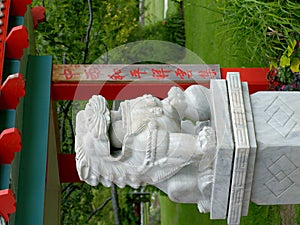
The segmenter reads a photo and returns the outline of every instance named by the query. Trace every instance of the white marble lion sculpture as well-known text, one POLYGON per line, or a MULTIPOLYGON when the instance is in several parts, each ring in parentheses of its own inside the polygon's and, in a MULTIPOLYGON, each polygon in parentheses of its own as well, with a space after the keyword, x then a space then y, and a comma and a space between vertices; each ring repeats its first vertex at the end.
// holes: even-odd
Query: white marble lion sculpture
POLYGON ((113 183, 121 187, 127 185, 136 188, 145 183, 153 185, 165 192, 172 201, 186 203, 197 203, 200 212, 210 212, 210 201, 211 187, 213 180, 213 162, 216 148, 215 131, 209 126, 210 114, 210 91, 203 86, 195 85, 190 87, 184 92, 178 87, 171 88, 166 99, 161 100, 151 95, 147 95, 122 102, 118 110, 108 110, 107 101, 100 95, 91 98, 84 109, 77 114, 76 121, 76 164, 80 179, 94 186, 101 182, 104 186, 109 186, 113 183))

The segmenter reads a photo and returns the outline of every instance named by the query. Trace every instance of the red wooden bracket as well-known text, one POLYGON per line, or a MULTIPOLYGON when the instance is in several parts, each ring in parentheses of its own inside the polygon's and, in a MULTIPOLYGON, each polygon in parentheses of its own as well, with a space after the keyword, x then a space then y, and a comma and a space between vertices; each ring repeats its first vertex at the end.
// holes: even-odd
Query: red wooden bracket
POLYGON ((248 82, 249 90, 250 94, 254 93, 258 91, 265 91, 268 89, 269 85, 268 81, 266 78, 267 73, 269 72, 269 68, 221 68, 221 77, 222 79, 226 79, 227 72, 239 72, 240 74, 241 81, 246 82, 248 82))
POLYGON ((18 74, 9 75, 3 84, 0 89, 0 109, 16 109, 17 106, 19 102, 19 98, 23 97, 25 94, 25 82, 23 77, 20 73, 16 73, 18 74))
POLYGON ((0 138, 0 164, 11 164, 11 163, 14 158, 14 153, 20 151, 22 146, 21 145, 21 135, 18 129, 16 128, 8 128, 10 129, 6 129, 1 133, 0 138))
POLYGON ((23 25, 18 26, 13 28, 12 29, 6 39, 5 57, 7 58, 14 59, 21 59, 21 58, 23 54, 23 49, 28 47, 29 46, 28 33, 26 29, 23 25))
POLYGON ((11 189, 7 189, 5 190, 0 190, 0 214, 4 219, 7 222, 9 219, 9 215, 15 212, 16 210, 16 203, 15 199, 14 194, 11 189))
POLYGON ((42 6, 36 6, 31 9, 33 19, 34 29, 36 29, 39 23, 44 22, 45 20, 45 8, 42 6))
POLYGON ((10 15, 13 16, 24 16, 25 12, 26 13, 28 3, 29 4, 31 4, 32 0, 10 0, 12 1, 11 4, 11 8, 10 15))

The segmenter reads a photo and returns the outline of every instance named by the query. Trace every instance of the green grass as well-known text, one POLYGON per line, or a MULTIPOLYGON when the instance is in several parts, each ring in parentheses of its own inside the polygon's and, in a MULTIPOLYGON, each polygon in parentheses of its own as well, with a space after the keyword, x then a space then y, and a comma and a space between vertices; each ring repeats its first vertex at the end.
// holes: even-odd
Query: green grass
MULTIPOLYGON (((165 196, 160 196, 159 198, 161 209, 161 224, 164 225, 226 225, 228 221, 224 220, 210 220, 210 214, 200 214, 195 204, 183 204, 175 203, 171 201, 165 196)), ((241 221, 241 225, 281 225, 281 220, 279 210, 279 206, 259 206, 251 203, 249 213, 247 217, 242 217, 241 221)))
POLYGON ((161 209, 161 224, 164 225, 192 225, 196 224, 198 225, 202 224, 219 225, 227 225, 226 221, 220 220, 215 220, 213 221, 209 219, 209 214, 200 214, 195 204, 181 204, 175 203, 169 200, 167 196, 161 196, 159 197, 161 209))
POLYGON ((218 10, 214 0, 185 0, 184 3, 185 23, 186 37, 186 47, 202 58, 205 63, 210 64, 220 64, 221 67, 257 67, 261 66, 265 67, 268 65, 262 65, 258 62, 252 62, 245 53, 243 42, 238 45, 231 40, 229 34, 224 34, 225 27, 222 24, 222 15, 218 10))

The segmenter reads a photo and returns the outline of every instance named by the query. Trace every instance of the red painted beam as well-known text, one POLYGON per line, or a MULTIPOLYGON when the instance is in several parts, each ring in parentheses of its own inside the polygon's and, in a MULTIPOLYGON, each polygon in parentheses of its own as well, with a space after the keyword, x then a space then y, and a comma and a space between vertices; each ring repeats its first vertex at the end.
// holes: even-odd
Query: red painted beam
MULTIPOLYGON (((52 100, 86 100, 90 98, 94 95, 101 94, 107 99, 112 100, 122 100, 134 98, 140 96, 144 94, 151 94, 159 98, 163 98, 167 96, 168 90, 173 86, 178 86, 184 89, 195 83, 176 83, 172 82, 156 83, 136 83, 107 83, 101 84, 89 83, 53 83, 51 88, 52 94, 52 100)), ((202 83, 202 85, 209 87, 209 83, 202 83)))
POLYGON ((11 1, 9 0, 5 0, 7 1, 1 1, 2 5, 3 3, 3 8, 1 9, 0 10, 2 14, 3 14, 1 18, 2 24, 0 24, 0 63, 0 84, 1 86, 2 78, 3 66, 5 54, 5 42, 7 35, 8 24, 9 18, 10 5, 11 1))
POLYGON ((227 72, 239 72, 240 74, 241 81, 249 82, 248 83, 248 85, 250 94, 254 93, 258 91, 265 91, 267 90, 269 86, 266 76, 269 71, 269 68, 221 68, 221 75, 222 79, 226 79, 226 76, 227 72))
POLYGON ((81 182, 78 175, 76 167, 75 156, 75 154, 58 154, 58 160, 59 170, 60 182, 62 183, 66 183, 81 182))
MULTIPOLYGON (((121 100, 134 98, 140 96, 144 94, 151 94, 160 98, 166 97, 169 89, 173 86, 178 86, 185 89, 191 85, 198 83, 177 83, 173 82, 151 83, 134 82, 128 83, 113 82, 101 83, 79 83, 61 82, 59 83, 52 83, 51 92, 52 90, 52 100, 85 100, 89 99, 92 95, 99 94, 110 100, 121 100)), ((225 78, 227 72, 240 72, 242 81, 247 81, 249 86, 250 93, 253 93, 257 91, 267 90, 268 86, 268 83, 266 79, 266 75, 269 70, 268 68, 221 68, 221 74, 223 79, 225 78)), ((200 84, 209 87, 209 83, 202 83, 200 84)))
POLYGON ((31 4, 32 0, 11 0, 11 8, 10 15, 13 16, 24 16, 25 12, 26 13, 28 3, 29 4, 31 4))

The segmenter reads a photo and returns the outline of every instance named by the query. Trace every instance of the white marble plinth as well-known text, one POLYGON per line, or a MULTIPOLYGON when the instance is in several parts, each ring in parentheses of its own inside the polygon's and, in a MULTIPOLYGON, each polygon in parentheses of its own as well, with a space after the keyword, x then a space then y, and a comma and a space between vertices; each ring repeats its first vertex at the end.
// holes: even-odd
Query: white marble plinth
POLYGON ((247 216, 250 200, 259 205, 292 204, 300 204, 300 92, 259 92, 249 97, 247 83, 240 83, 239 73, 227 73, 227 81, 217 80, 211 82, 212 102, 212 124, 216 130, 217 140, 217 152, 214 170, 214 181, 211 200, 211 219, 227 219, 228 225, 239 225, 241 216, 247 216))
POLYGON ((300 92, 259 92, 251 96, 252 109, 254 117, 256 137, 258 148, 257 155, 251 200, 256 203, 261 205, 282 204, 300 204, 300 92))
POLYGON ((251 196, 252 187, 254 170, 255 166, 256 155, 257 147, 255 134, 253 116, 250 99, 248 87, 248 85, 246 82, 242 82, 242 86, 243 96, 245 108, 248 133, 250 148, 248 162, 247 173, 244 192, 244 197, 242 211, 242 216, 247 216, 248 214, 249 207, 251 196))
POLYGON ((249 139, 244 101, 242 86, 239 73, 233 72, 231 73, 227 73, 227 80, 229 99, 230 111, 232 122, 233 134, 235 146, 234 149, 234 157, 233 164, 231 185, 229 203, 228 213, 227 218, 228 224, 239 224, 242 215, 242 211, 244 199, 245 187, 248 165, 248 161, 250 149, 249 139))
POLYGON ((211 204, 210 219, 225 219, 227 215, 228 206, 228 202, 230 190, 231 175, 233 154, 234 152, 234 147, 229 107, 229 102, 226 81, 224 80, 211 80, 212 106, 212 126, 216 129, 217 147, 217 151, 214 168, 214 181, 212 189, 211 204))

